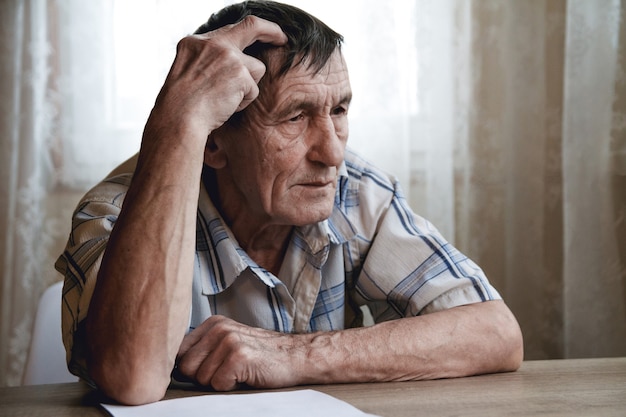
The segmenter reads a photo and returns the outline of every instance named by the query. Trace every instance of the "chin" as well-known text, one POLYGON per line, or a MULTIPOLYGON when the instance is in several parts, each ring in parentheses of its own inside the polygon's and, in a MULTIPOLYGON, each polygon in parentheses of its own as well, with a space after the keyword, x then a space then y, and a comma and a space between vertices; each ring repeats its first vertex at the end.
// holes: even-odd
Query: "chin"
POLYGON ((334 204, 327 207, 303 207, 294 214, 289 223, 295 226, 304 226, 309 225, 323 221, 329 218, 332 213, 334 204))

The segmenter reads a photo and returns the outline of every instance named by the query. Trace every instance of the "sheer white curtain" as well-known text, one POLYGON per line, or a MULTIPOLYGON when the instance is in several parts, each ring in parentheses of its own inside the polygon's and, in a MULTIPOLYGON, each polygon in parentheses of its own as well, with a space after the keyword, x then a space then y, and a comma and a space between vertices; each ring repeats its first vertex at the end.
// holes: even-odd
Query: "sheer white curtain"
MULTIPOLYGON (((626 52, 625 5, 623 0, 539 0, 527 3, 502 0, 288 1, 317 15, 346 36, 345 51, 354 91, 354 104, 351 110, 351 145, 399 177, 415 210, 435 223, 452 242, 482 265, 519 319, 525 336, 527 358, 545 358, 626 355, 626 52)), ((0 137, 0 266, 3 270, 0 291, 0 385, 20 384, 36 303, 43 289, 60 278, 52 267, 68 234, 70 215, 79 196, 109 170, 137 150, 144 121, 172 58, 177 40, 230 0, 149 1, 9 0, 0 9, 1 56, 0 137)))
POLYGON ((2 95, 0 99, 1 135, 0 169, 1 177, 0 230, 2 234, 0 245, 0 265, 2 269, 0 332, 2 343, 0 350, 0 383, 16 384, 19 380, 24 361, 24 354, 29 340, 33 306, 42 286, 51 281, 55 275, 49 272, 49 263, 45 262, 48 249, 52 242, 52 234, 57 225, 47 214, 45 200, 53 171, 48 144, 54 135, 51 127, 56 116, 54 98, 48 93, 47 80, 54 67, 49 63, 52 52, 49 46, 45 6, 25 2, 5 4, 0 8, 1 58, 1 73, 0 79, 2 95))

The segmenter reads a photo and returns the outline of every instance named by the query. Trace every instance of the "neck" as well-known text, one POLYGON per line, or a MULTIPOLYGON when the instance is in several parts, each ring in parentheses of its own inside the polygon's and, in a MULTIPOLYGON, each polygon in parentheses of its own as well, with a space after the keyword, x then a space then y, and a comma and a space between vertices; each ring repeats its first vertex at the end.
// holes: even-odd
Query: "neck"
MULTIPOLYGON (((292 226, 281 226, 267 227, 260 229, 255 233, 244 238, 240 238, 236 231, 239 226, 235 223, 231 227, 241 246, 246 252, 256 263, 275 275, 278 276, 289 242, 292 230, 292 226)), ((244 230, 249 230, 246 225, 244 230)))
POLYGON ((272 224, 268 220, 260 219, 250 215, 250 211, 241 205, 231 204, 221 198, 219 182, 213 172, 210 178, 210 184, 207 184, 207 190, 215 206, 237 240, 241 248, 260 266, 277 276, 279 272, 286 251, 288 246, 293 226, 272 224))

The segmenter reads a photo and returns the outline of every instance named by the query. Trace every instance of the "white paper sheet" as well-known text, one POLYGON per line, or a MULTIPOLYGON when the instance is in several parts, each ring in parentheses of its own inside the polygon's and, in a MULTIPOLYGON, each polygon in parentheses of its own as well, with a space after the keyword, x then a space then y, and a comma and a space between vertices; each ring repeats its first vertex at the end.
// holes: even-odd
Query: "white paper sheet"
POLYGON ((269 392, 245 394, 236 394, 204 395, 162 401, 140 406, 126 406, 101 404, 113 417, 136 417, 140 416, 159 417, 240 417, 331 417, 377 417, 366 413, 345 402, 323 393, 313 390, 307 389, 285 392, 269 392))

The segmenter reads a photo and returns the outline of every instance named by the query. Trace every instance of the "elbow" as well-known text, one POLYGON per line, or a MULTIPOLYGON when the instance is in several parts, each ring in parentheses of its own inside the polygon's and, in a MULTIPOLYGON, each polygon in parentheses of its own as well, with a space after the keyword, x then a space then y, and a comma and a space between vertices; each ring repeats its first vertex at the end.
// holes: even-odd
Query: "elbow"
POLYGON ((505 356, 503 365, 504 371, 515 371, 519 369, 523 361, 524 355, 523 339, 521 331, 517 325, 517 328, 510 331, 507 344, 508 346, 507 352, 505 356))
POLYGON ((90 379, 100 392, 113 401, 123 405, 140 405, 159 401, 164 397, 171 380, 171 368, 167 368, 167 361, 149 359, 149 355, 139 352, 132 353, 127 351, 115 349, 94 349, 92 345, 87 355, 87 371, 90 379))
POLYGON ((122 390, 114 389, 110 394, 105 392, 106 395, 117 402, 123 405, 135 406, 136 405, 142 405, 159 401, 165 396, 165 389, 153 389, 142 387, 137 387, 136 385, 131 387, 126 387, 122 390))
POLYGON ((508 311, 504 319, 500 326, 500 337, 502 349, 502 354, 501 371, 505 372, 509 372, 518 370, 523 362, 524 354, 523 336, 519 325, 512 312, 508 311))
POLYGON ((522 364, 524 355, 523 336, 519 325, 515 317, 503 301, 499 300, 475 305, 477 309, 483 309, 488 313, 483 316, 482 328, 484 332, 478 341, 474 351, 479 352, 480 358, 474 356, 473 360, 480 364, 472 374, 480 374, 504 372, 510 372, 518 370, 522 364))
POLYGON ((97 388, 106 396, 112 400, 123 405, 139 405, 159 401, 164 397, 171 380, 171 373, 175 359, 164 356, 163 352, 148 348, 146 344, 128 344, 124 338, 112 336, 110 332, 96 331, 87 323, 84 328, 86 345, 85 357, 88 376, 97 388))
POLYGON ((167 384, 164 388, 144 385, 142 386, 135 384, 127 384, 120 387, 107 387, 107 390, 102 390, 105 395, 117 402, 123 405, 141 405, 159 401, 164 397, 167 388, 167 384))
POLYGON ((91 374, 93 381, 101 392, 113 401, 123 405, 140 405, 155 402, 160 400, 164 397, 171 378, 155 378, 149 375, 119 375, 119 372, 107 372, 102 370, 94 371, 89 374, 91 374))

